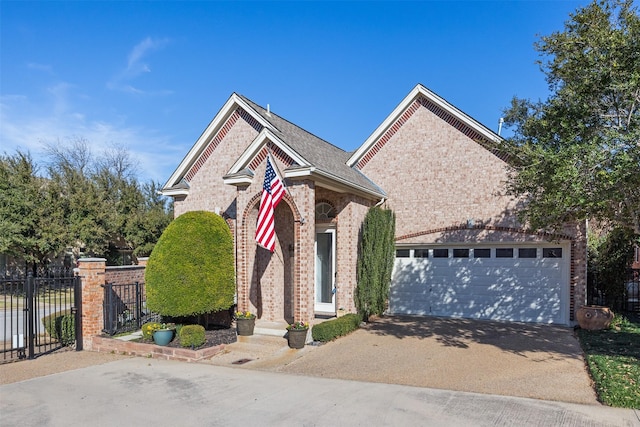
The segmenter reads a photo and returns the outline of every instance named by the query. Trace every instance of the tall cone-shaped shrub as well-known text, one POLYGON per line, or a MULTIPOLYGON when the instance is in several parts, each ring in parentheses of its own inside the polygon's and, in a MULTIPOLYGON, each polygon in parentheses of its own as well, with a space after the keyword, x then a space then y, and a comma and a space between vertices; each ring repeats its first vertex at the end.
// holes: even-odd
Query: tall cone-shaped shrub
POLYGON ((192 211, 184 214, 173 220, 164 231, 149 258, 145 273, 147 305, 150 310, 165 316, 177 317, 204 314, 228 309, 234 304, 235 280, 233 242, 229 227, 221 216, 205 211, 192 211))
POLYGON ((395 255, 395 215, 392 210, 373 207, 368 211, 361 228, 361 236, 357 266, 356 306, 365 321, 372 315, 381 315, 386 308, 389 295, 389 289, 395 255))

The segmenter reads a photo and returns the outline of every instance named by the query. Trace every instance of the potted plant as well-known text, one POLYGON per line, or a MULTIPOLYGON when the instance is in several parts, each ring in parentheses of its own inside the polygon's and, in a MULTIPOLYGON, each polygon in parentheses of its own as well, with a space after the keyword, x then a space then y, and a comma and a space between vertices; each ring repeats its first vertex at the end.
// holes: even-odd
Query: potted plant
POLYGON ((300 321, 297 321, 287 326, 288 334, 287 333, 289 347, 295 349, 299 349, 303 348, 306 342, 307 335, 309 327, 308 323, 300 321))
POLYGON ((587 305, 585 306, 581 306, 576 312, 576 319, 580 327, 581 328, 587 330, 601 330, 609 327, 614 317, 614 314, 608 307, 595 305, 587 305))
POLYGON ((256 315, 248 311, 236 311, 235 315, 237 334, 239 336, 250 336, 254 334, 255 321, 256 315))
POLYGON ((166 346, 170 343, 174 336, 175 329, 175 325, 171 323, 162 323, 159 327, 153 330, 152 336, 155 344, 162 346, 166 346))

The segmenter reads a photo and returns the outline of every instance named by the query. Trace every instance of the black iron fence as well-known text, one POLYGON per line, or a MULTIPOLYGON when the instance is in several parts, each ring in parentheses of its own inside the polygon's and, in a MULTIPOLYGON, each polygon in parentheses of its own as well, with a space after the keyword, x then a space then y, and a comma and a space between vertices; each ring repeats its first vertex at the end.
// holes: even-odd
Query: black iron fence
POLYGON ((3 346, 0 350, 2 363, 23 359, 32 359, 40 355, 68 346, 76 346, 77 351, 82 349, 81 312, 81 294, 80 279, 69 270, 61 270, 55 272, 49 271, 42 277, 34 277, 31 273, 26 277, 0 278, 0 340, 3 346))
POLYGON ((612 288, 606 283, 599 281, 597 276, 589 278, 588 299, 588 304, 602 305, 610 307, 615 311, 621 312, 640 313, 640 269, 629 269, 627 273, 627 277, 621 288, 612 288))
POLYGON ((140 329, 143 324, 147 322, 160 320, 160 316, 149 311, 146 307, 146 296, 144 287, 144 283, 137 282, 132 284, 108 284, 104 285, 104 296, 103 311, 104 323, 103 332, 110 335, 133 331, 140 329))

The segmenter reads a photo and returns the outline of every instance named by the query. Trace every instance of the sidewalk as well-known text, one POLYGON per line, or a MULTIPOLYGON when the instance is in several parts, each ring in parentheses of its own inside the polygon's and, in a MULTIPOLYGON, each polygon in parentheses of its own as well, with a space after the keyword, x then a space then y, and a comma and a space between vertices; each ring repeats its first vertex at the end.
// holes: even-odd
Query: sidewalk
POLYGON ((82 425, 105 426, 140 425, 173 426, 245 425, 280 426, 388 426, 411 425, 450 426, 639 426, 640 422, 635 411, 591 405, 582 405, 386 384, 330 379, 215 366, 140 358, 129 358, 103 364, 0 386, 0 418, 2 425, 41 426, 70 426, 82 425))

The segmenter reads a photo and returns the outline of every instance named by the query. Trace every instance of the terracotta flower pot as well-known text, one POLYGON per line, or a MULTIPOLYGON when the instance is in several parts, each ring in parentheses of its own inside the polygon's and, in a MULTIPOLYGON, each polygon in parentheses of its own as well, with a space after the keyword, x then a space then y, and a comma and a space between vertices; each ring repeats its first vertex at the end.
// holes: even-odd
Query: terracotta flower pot
POLYGON ((608 307, 592 305, 582 306, 576 311, 576 318, 580 327, 586 330, 600 330, 608 328, 615 315, 608 307))

